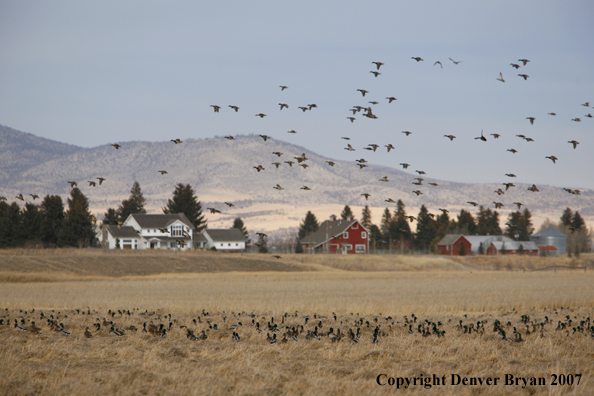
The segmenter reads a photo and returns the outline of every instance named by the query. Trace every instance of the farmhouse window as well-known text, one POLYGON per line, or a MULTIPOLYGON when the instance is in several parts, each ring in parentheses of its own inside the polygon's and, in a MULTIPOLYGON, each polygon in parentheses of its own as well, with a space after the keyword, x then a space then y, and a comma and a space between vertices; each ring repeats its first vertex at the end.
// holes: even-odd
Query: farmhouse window
POLYGON ((365 245, 361 244, 357 244, 359 245, 356 245, 356 253, 365 253, 365 245))
POLYGON ((366 232, 361 232, 361 237, 362 239, 366 239, 367 237, 367 236, 366 232))
POLYGON ((346 239, 350 238, 349 237, 349 233, 348 232, 344 232, 343 234, 343 238, 346 239))
POLYGON ((352 250, 352 245, 350 244, 345 244, 347 245, 343 245, 345 246, 347 250, 352 250))
POLYGON ((351 227, 354 229, 358 229, 358 223, 356 223, 351 227))

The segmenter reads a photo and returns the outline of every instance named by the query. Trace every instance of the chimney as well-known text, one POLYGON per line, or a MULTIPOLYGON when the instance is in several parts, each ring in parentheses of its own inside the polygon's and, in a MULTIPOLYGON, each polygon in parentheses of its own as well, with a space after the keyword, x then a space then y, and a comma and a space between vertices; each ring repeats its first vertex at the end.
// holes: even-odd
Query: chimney
POLYGON ((337 216, 335 215, 331 215, 330 217, 330 221, 335 221, 337 220, 337 216))

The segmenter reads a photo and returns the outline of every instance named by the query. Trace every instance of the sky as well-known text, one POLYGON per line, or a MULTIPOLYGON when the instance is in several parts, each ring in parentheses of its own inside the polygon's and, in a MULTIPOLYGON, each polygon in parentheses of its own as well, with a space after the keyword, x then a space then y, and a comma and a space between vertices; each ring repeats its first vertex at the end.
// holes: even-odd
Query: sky
POLYGON ((509 181, 506 172, 518 175, 514 182, 572 188, 594 188, 594 119, 585 116, 594 112, 594 1, 306 1, 292 2, 266 1, 33 1, 0 0, 0 124, 42 137, 87 148, 118 142, 222 137, 228 135, 263 134, 293 143, 330 158, 349 160, 364 158, 373 164, 398 167, 401 162, 412 164, 406 171, 424 170, 428 177, 456 182, 500 183, 509 181), (371 106, 377 120, 349 112, 353 106, 371 106), (380 145, 376 153, 362 149, 369 144, 380 145), (298 107, 314 103, 318 106, 303 113, 298 107), (377 70, 374 61, 384 62, 376 78, 371 72, 377 70), (572 139, 581 142, 575 150, 568 142, 572 139), (396 147, 390 153, 383 147, 389 143, 396 147), (278 103, 286 103, 290 107, 281 111, 278 103), (477 140, 482 130, 488 141, 477 140), (519 134, 532 138, 533 142, 518 138, 519 134), (357 89, 370 91, 364 98, 357 89), (344 150, 349 142, 356 151, 344 150), (518 59, 530 59, 525 67, 518 59), (217 114, 211 105, 222 106, 217 114), (237 113, 227 106, 240 106, 237 113), (496 80, 502 72, 505 83, 496 80), (516 71, 509 63, 521 64, 516 71), (443 135, 455 135, 453 142, 443 135), (526 81, 517 74, 530 75, 526 81), (535 117, 533 126, 526 117, 535 117), (555 164, 547 156, 558 157, 555 164), (387 103, 391 95, 398 100, 387 103))

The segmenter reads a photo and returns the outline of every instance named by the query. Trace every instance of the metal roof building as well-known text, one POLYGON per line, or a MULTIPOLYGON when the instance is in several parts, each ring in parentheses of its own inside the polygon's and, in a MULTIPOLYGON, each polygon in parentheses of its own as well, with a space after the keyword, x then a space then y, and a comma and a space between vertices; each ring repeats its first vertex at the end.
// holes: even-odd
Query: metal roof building
POLYGON ((534 234, 529 239, 534 242, 539 246, 554 246, 557 250, 557 254, 562 255, 566 254, 566 236, 556 228, 553 225, 545 230, 534 234))

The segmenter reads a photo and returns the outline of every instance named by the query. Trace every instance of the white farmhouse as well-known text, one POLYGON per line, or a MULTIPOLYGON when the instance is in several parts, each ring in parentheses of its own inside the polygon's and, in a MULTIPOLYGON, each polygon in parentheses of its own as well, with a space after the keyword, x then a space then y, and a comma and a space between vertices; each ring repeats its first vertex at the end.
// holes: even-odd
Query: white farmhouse
POLYGON ((197 248, 210 249, 214 248, 217 250, 229 251, 234 250, 245 250, 246 246, 246 239, 243 233, 238 228, 231 228, 229 229, 205 229, 201 232, 196 244, 197 248))

